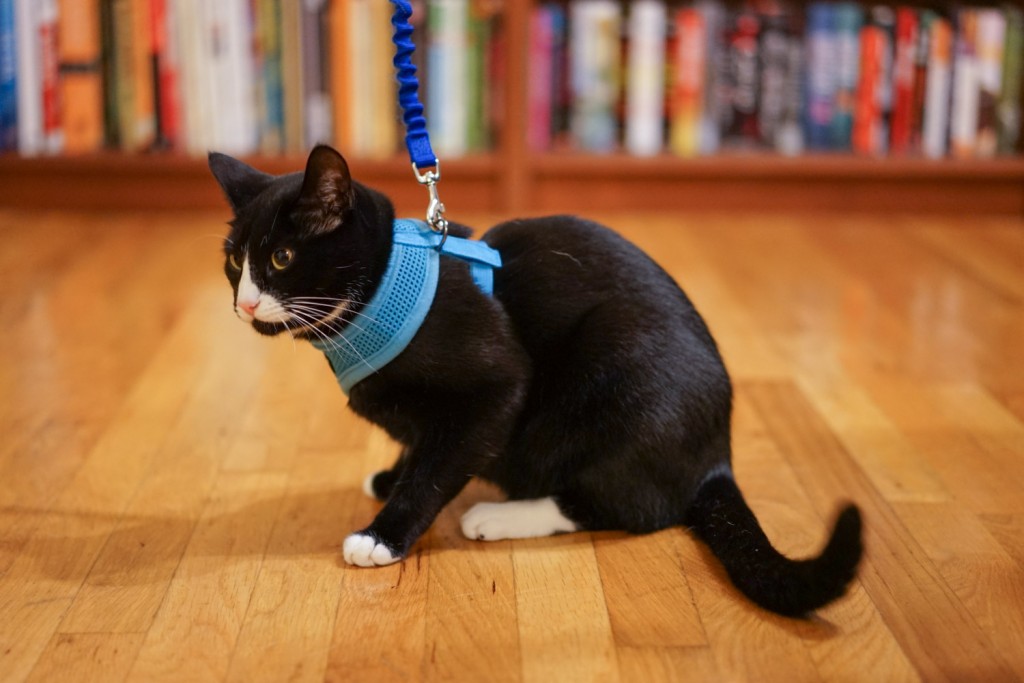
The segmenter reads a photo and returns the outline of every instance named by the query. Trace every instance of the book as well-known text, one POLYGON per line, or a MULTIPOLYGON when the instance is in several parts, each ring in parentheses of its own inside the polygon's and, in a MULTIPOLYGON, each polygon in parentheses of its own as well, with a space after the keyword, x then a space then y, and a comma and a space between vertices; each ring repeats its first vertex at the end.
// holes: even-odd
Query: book
POLYGON ((60 90, 60 117, 62 121, 64 134, 64 151, 71 154, 95 151, 103 146, 103 92, 101 66, 100 12, 98 0, 61 0, 59 5, 58 26, 60 40, 58 45, 60 90))
POLYGON ((972 157, 976 151, 980 91, 979 70, 976 40, 978 10, 973 8, 963 8, 957 12, 957 31, 954 45, 952 106, 950 113, 950 148, 953 155, 958 158, 972 157))
MULTIPOLYGON (((394 56, 394 47, 392 42, 391 7, 390 3, 373 0, 370 7, 369 23, 363 28, 371 36, 371 49, 369 56, 371 115, 372 155, 378 158, 388 158, 394 155, 398 147, 399 106, 397 102, 398 94, 398 86, 392 61, 394 56)), ((465 99, 460 106, 465 110, 465 99)), ((463 50, 462 59, 467 58, 463 50)), ((464 129, 461 134, 467 135, 464 129)))
POLYGON ((761 19, 750 10, 744 10, 734 15, 727 34, 727 75, 730 95, 724 121, 724 135, 733 146, 754 147, 760 143, 759 114, 760 107, 758 81, 761 58, 760 49, 761 19))
POLYGON ((128 41, 129 49, 131 89, 133 100, 130 119, 125 122, 129 134, 126 138, 129 149, 136 151, 147 150, 155 144, 156 136, 155 82, 153 68, 152 24, 150 0, 130 0, 128 9, 129 23, 123 30, 132 36, 128 41))
POLYGON ((639 156, 652 156, 662 151, 664 144, 665 55, 667 11, 663 0, 635 0, 630 4, 626 86, 625 148, 629 153, 639 156))
POLYGON ((929 54, 931 27, 938 15, 933 11, 925 9, 919 11, 919 23, 914 53, 914 74, 910 118, 910 153, 921 153, 923 148, 923 115, 926 96, 927 70, 929 54))
POLYGON ((975 155, 982 158, 991 158, 995 156, 998 142, 997 121, 997 104, 1001 95, 1002 81, 1003 53, 1006 29, 1006 17, 1002 10, 990 8, 978 9, 976 41, 978 68, 978 129, 975 147, 975 155))
POLYGON ((861 58, 852 139, 852 150, 858 153, 878 156, 887 153, 889 147, 892 104, 892 75, 895 17, 891 9, 885 6, 876 6, 871 9, 869 20, 861 30, 860 54, 861 58))
POLYGON ((284 98, 282 78, 281 0, 257 0, 254 15, 254 70, 257 75, 255 95, 255 114, 257 122, 258 147, 262 154, 280 154, 284 149, 284 98))
POLYGON ((923 113, 922 151, 925 157, 935 159, 944 157, 947 153, 947 147, 952 77, 953 41, 953 32, 949 20, 937 16, 929 25, 929 52, 926 76, 925 97, 923 113))
POLYGON ((468 85, 467 81, 468 0, 431 0, 428 4, 428 68, 430 75, 427 104, 427 120, 434 151, 441 157, 462 156, 468 151, 468 85))
POLYGON ((151 37, 150 42, 154 99, 153 104, 155 115, 155 146, 162 149, 173 149, 179 146, 181 138, 181 102, 179 86, 179 69, 178 36, 175 14, 168 8, 168 0, 150 0, 151 37))
POLYGON ((569 45, 570 86, 572 95, 571 128, 574 141, 581 149, 596 152, 609 152, 615 148, 617 141, 618 123, 616 111, 620 91, 621 52, 620 39, 621 27, 620 6, 613 0, 575 0, 570 4, 569 45))
MULTIPOLYGON (((329 59, 328 78, 330 86, 334 145, 344 154, 349 155, 354 147, 354 136, 351 111, 353 106, 351 53, 349 48, 348 27, 352 11, 348 0, 331 0, 328 9, 328 47, 329 59)), ((417 14, 415 5, 412 13, 417 14)), ((423 51, 420 47, 417 52, 423 51)))
POLYGON ((697 0, 693 6, 702 17, 706 39, 706 47, 703 106, 700 128, 700 154, 705 155, 713 154, 719 151, 725 115, 729 100, 729 88, 727 72, 725 34, 726 11, 722 0, 697 0))
POLYGON ((554 13, 551 5, 541 5, 533 8, 530 15, 528 58, 530 77, 527 82, 527 146, 533 151, 546 151, 552 147, 552 118, 554 103, 554 63, 554 13))
POLYGON ((17 149, 17 133, 17 41, 14 11, 15 0, 0 0, 0 152, 17 149))
POLYGON ((675 27, 674 62, 672 85, 670 92, 670 150, 681 157, 696 157, 700 152, 702 115, 704 110, 704 88, 706 71, 707 37, 704 16, 698 9, 685 7, 677 10, 674 20, 675 27))
POLYGON ((310 149, 318 143, 328 143, 331 139, 332 120, 328 69, 326 57, 327 49, 327 0, 302 0, 301 33, 302 55, 305 148, 310 149))
POLYGON ((864 19, 860 5, 850 2, 843 2, 836 5, 834 11, 836 53, 835 58, 835 74, 833 105, 829 149, 847 151, 851 149, 854 105, 860 65, 860 32, 864 19))
POLYGON ((214 105, 209 81, 208 54, 209 41, 205 32, 206 10, 200 0, 174 0, 172 7, 179 40, 179 89, 182 100, 181 135, 183 148, 193 155, 201 155, 217 148, 214 142, 214 132, 210 125, 214 105))
MULTIPOLYGON (((302 39, 302 0, 280 0, 281 77, 283 110, 283 148, 286 153, 299 154, 305 152, 305 126, 302 39)), ((368 24, 364 24, 354 30, 365 31, 368 24)))
POLYGON ((760 69, 758 91, 759 108, 758 115, 758 130, 761 142, 767 147, 790 153, 794 142, 785 138, 793 133, 789 127, 788 98, 794 97, 794 90, 790 85, 790 79, 797 75, 790 73, 792 63, 791 44, 795 41, 791 29, 791 17, 779 8, 769 7, 761 16, 762 27, 760 35, 760 69))
POLYGON ((490 61, 493 57, 488 48, 491 41, 498 6, 490 0, 471 0, 469 7, 467 39, 467 70, 466 74, 467 86, 467 147, 469 151, 482 151, 490 146, 490 99, 488 95, 488 75, 491 70, 490 61))
MULTIPOLYGON (((806 140, 808 148, 816 150, 829 150, 832 145, 832 120, 835 108, 837 68, 838 38, 835 26, 835 4, 821 2, 815 2, 807 7, 806 49, 807 53, 806 116, 806 140)), ((864 61, 862 52, 861 72, 863 80, 864 61)), ((863 51, 863 38, 860 45, 863 51)))
POLYGON ((19 153, 24 156, 34 156, 43 152, 45 148, 43 128, 42 59, 42 48, 38 30, 41 6, 36 0, 17 0, 15 7, 17 58, 16 96, 17 106, 17 145, 19 153))
POLYGON ((552 88, 552 149, 569 148, 572 144, 572 91, 568 41, 569 37, 568 15, 566 6, 558 3, 549 3, 547 6, 551 13, 553 38, 551 74, 552 88))
POLYGON ((890 153, 897 155, 905 155, 910 151, 911 143, 916 51, 918 47, 918 15, 914 8, 903 6, 897 9, 896 18, 895 55, 893 65, 893 98, 892 121, 890 137, 890 153))
POLYGON ((1021 137, 1022 119, 1022 96, 1024 96, 1024 12, 1019 7, 1007 5, 1004 7, 1007 22, 1004 47, 1003 80, 997 110, 997 128, 998 134, 997 153, 1007 155, 1018 151, 1021 137))

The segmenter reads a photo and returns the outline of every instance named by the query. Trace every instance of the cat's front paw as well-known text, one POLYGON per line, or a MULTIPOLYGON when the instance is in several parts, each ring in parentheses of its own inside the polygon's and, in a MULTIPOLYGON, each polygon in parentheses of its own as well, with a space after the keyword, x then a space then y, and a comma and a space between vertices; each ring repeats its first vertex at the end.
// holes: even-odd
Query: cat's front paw
POLYGON ((347 537, 343 544, 343 556, 346 563, 364 567, 383 566, 392 564, 402 559, 400 555, 395 554, 388 546, 371 535, 364 533, 354 533, 347 537))

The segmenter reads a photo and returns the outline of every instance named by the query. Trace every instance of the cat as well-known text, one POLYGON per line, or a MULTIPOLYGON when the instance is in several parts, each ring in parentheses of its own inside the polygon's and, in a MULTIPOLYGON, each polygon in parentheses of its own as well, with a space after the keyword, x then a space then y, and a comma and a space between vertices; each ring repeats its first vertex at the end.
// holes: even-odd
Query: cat
MULTIPOLYGON (((461 519, 463 535, 480 540, 535 537, 580 530, 621 530, 639 535, 674 526, 686 526, 709 546, 737 588, 757 605, 783 615, 804 616, 840 597, 854 577, 862 553, 860 512, 850 503, 840 513, 826 547, 818 557, 794 562, 775 551, 737 486, 731 468, 730 431, 733 388, 716 345, 702 318, 674 280, 641 250, 606 227, 570 215, 508 221, 490 229, 480 240, 499 252, 503 265, 494 271, 492 297, 479 289, 464 262, 441 256, 434 303, 406 349, 350 388, 350 409, 386 430, 403 448, 393 468, 370 475, 363 489, 385 504, 370 525, 344 540, 345 561, 366 567, 399 561, 473 476, 495 483, 509 501, 476 504, 461 519)), ((225 272, 233 288, 235 313, 262 335, 287 333, 319 343, 369 323, 359 316, 385 273, 394 244, 392 204, 385 196, 353 180, 342 154, 322 144, 311 151, 304 172, 270 176, 226 155, 211 153, 208 162, 234 213, 225 247, 225 272)), ((469 229, 452 224, 451 235, 466 237, 469 229)))

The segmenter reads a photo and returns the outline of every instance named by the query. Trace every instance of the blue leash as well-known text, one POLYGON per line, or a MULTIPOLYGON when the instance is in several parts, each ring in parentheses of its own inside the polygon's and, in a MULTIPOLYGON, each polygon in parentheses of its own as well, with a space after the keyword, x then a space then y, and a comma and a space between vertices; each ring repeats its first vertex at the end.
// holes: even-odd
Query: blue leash
POLYGON ((416 47, 412 40, 413 27, 409 22, 413 10, 408 0, 389 0, 395 6, 391 21, 394 28, 393 42, 397 48, 393 63, 397 71, 396 75, 399 85, 399 103, 403 111, 403 118, 406 128, 406 144, 416 179, 428 189, 430 196, 426 219, 431 228, 442 235, 441 244, 447 236, 448 225, 443 215, 445 208, 438 195, 436 185, 440 178, 440 163, 431 147, 424 114, 424 108, 418 97, 419 82, 416 73, 416 68, 410 59, 416 47))

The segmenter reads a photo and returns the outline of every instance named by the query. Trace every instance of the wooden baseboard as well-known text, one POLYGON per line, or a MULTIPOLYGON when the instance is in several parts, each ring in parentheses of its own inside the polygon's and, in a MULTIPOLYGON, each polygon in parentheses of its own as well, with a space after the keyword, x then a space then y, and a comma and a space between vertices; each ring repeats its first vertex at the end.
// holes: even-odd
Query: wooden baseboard
MULTIPOLYGON (((440 194, 450 209, 512 213, 583 212, 618 210, 734 210, 897 211, 959 214, 1007 214, 1024 216, 1024 158, 972 161, 860 158, 848 156, 806 156, 793 159, 758 155, 729 155, 691 160, 665 156, 641 159, 620 155, 549 154, 525 159, 525 173, 509 174, 495 155, 446 161, 440 194), (510 187, 509 175, 517 177, 515 192, 510 187)), ((179 156, 102 154, 91 156, 23 159, 13 156, 0 157, 0 205, 9 207, 102 210, 154 210, 225 207, 224 201, 203 159, 179 156)), ((384 161, 355 160, 350 164, 357 179, 391 196, 400 213, 419 214, 426 205, 426 192, 414 180, 407 162, 398 158, 384 161)), ((302 170, 301 157, 253 158, 250 163, 272 174, 302 170)))

